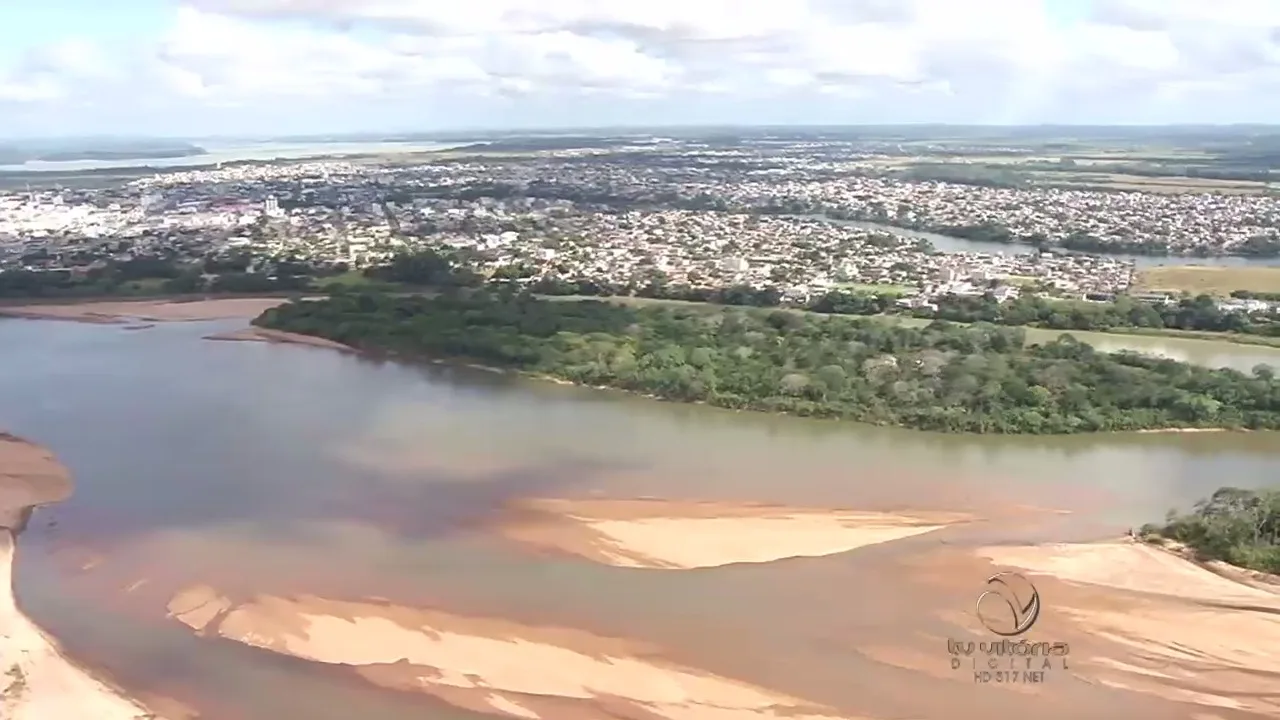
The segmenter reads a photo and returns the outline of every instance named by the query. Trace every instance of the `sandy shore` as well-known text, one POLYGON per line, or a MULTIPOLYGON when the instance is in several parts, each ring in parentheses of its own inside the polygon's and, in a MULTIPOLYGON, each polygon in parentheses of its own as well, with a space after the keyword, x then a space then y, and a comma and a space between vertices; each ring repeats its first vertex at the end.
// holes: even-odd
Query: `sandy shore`
POLYGON ((127 698, 63 657, 56 644, 25 616, 16 605, 12 585, 12 566, 15 550, 11 527, 21 528, 26 518, 25 506, 55 502, 68 496, 72 488, 69 473, 47 450, 9 435, 0 434, 0 719, 16 720, 138 720, 157 717, 141 705, 127 698))
POLYGON ((1250 712, 1272 717, 1280 715, 1280 609, 1280 592, 1234 581, 1164 551, 1138 542, 980 548, 978 554, 1001 566, 1024 570, 1029 578, 1051 577, 1075 587, 1075 591, 1056 594, 1050 610, 1090 637, 1093 647, 1074 667, 1090 681, 1108 687, 1149 694, 1211 708, 1250 712), (1102 641, 1113 647, 1105 655, 1098 646, 1102 641))
POLYGON ((34 319, 47 319, 94 323, 108 323, 113 324, 238 319, 253 319, 266 310, 288 302, 289 298, 270 297, 266 298, 216 298, 193 300, 130 300, 56 304, 37 304, 0 307, 0 316, 34 319))
POLYGON ((319 337, 278 330, 256 327, 250 327, 243 329, 205 336, 205 340, 259 342, 303 345, 337 350, 347 352, 357 352, 355 348, 338 342, 319 337))
POLYGON ((238 605, 209 587, 193 587, 173 598, 169 606, 170 615, 203 636, 215 636, 314 662, 353 667, 365 679, 383 687, 425 693, 462 708, 513 717, 564 720, 609 717, 684 720, 834 720, 847 717, 832 709, 749 684, 662 660, 659 648, 630 640, 602 637, 574 629, 528 626, 494 618, 467 617, 444 612, 378 603, 341 601, 315 597, 259 597, 238 605))
POLYGON ((765 563, 791 558, 824 556, 931 532, 973 518, 957 513, 918 513, 902 514, 723 503, 650 500, 540 500, 523 503, 497 528, 505 537, 528 545, 620 567, 686 570, 744 563, 765 563))
POLYGON ((47 449, 0 431, 0 527, 21 530, 30 507, 58 502, 70 496, 73 487, 70 474, 47 449))

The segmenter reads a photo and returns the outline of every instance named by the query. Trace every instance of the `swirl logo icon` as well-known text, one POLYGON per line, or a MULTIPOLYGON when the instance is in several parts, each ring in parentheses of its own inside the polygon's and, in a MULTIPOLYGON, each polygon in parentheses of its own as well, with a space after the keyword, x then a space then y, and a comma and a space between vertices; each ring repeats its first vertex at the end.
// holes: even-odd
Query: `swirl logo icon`
POLYGON ((1039 593, 1035 586, 1022 575, 1012 572, 1000 572, 986 580, 986 589, 979 597, 976 604, 976 611, 979 619, 986 628, 994 634, 1006 637, 1018 636, 1028 631, 1038 620, 1041 606, 1039 593))

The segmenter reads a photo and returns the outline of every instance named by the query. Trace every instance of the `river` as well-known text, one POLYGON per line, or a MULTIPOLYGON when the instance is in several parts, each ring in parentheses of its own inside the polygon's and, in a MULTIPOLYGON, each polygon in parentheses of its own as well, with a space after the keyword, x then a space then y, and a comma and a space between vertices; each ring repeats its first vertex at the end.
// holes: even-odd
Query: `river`
MULTIPOLYGON (((846 226, 892 234, 907 238, 928 240, 937 251, 947 253, 966 252, 1009 255, 1033 252, 1031 246, 974 240, 930 232, 907 229, 873 222, 835 219, 820 215, 794 215, 798 219, 820 220, 846 226)), ((1174 265, 1199 265, 1219 267, 1269 267, 1280 266, 1280 257, 1259 258, 1235 256, 1194 257, 1186 256, 1161 256, 1108 254, 1104 257, 1133 262, 1138 269, 1174 265)))
MULTIPOLYGON (((890 707, 928 715, 928 693, 888 692, 891 672, 830 638, 831 622, 854 636, 912 611, 913 603, 863 588, 856 599, 835 590, 859 578, 892 576, 876 558, 825 564, 811 561, 688 572, 636 571, 527 552, 474 530, 512 498, 605 494, 878 507, 910 503, 955 508, 1021 503, 1076 510, 1030 529, 994 526, 978 530, 988 542, 1039 536, 1088 539, 1162 516, 1171 506, 1185 506, 1225 483, 1259 487, 1280 477, 1280 443, 1272 434, 1115 435, 1043 438, 950 436, 677 405, 445 366, 409 367, 304 347, 201 340, 203 335, 242 323, 186 322, 130 331, 113 326, 0 320, 0 427, 50 447, 74 473, 78 489, 69 501, 41 510, 23 540, 17 571, 19 599, 70 651, 137 693, 177 699, 212 720, 474 718, 481 716, 407 693, 382 692, 352 676, 224 641, 201 639, 164 616, 164 604, 177 589, 200 581, 245 597, 260 592, 382 598, 644 638, 718 671, 893 717, 890 707)), ((1269 350, 1155 338, 1133 338, 1200 361, 1249 367, 1269 350)), ((1005 694, 993 691, 961 701, 1006 717, 1005 694)), ((1121 707, 1108 695, 1082 701, 1072 711, 1121 707)))
POLYGON ((204 144, 206 153, 182 157, 160 158, 137 158, 104 160, 36 161, 13 165, 0 164, 0 172, 82 172, 112 169, 149 168, 172 170, 234 162, 289 160, 319 157, 337 157, 359 155, 391 155, 396 154, 433 152, 459 147, 463 144, 384 142, 333 143, 293 143, 260 142, 228 144, 204 144))

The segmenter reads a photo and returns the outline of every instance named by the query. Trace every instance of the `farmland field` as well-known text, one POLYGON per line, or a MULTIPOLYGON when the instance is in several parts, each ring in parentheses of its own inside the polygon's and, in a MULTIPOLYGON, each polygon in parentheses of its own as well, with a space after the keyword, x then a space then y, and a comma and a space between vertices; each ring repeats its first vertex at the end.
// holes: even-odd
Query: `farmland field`
POLYGON ((1187 265, 1183 266, 1167 266, 1147 268, 1139 272, 1135 287, 1142 290, 1157 290, 1184 291, 1197 294, 1227 295, 1233 291, 1240 290, 1271 293, 1280 292, 1280 267, 1223 267, 1187 265))

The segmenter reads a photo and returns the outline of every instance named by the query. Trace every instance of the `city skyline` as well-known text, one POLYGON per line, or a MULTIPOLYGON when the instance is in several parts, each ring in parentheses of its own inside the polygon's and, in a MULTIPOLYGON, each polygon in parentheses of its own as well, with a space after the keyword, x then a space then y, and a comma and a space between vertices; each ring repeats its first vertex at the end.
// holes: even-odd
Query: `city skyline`
POLYGON ((409 0, 286 2, 282 0, 128 0, 107 13, 84 0, 51 0, 0 8, 0 137, 111 135, 142 136, 278 135, 687 125, 1036 124, 1138 125, 1267 123, 1280 115, 1280 2, 1225 0, 1208 5, 1180 0, 979 0, 962 4, 932 0, 812 0, 785 4, 738 0, 598 4, 575 0, 479 0, 461 5, 409 0))

